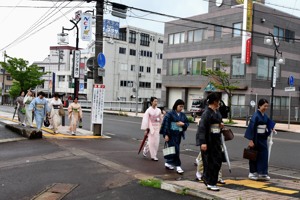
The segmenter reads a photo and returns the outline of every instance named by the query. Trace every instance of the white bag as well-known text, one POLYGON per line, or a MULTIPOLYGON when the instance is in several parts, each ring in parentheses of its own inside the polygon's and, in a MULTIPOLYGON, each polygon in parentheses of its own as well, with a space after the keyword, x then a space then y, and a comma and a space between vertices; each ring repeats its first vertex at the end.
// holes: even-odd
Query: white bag
POLYGON ((175 146, 168 147, 168 145, 166 141, 164 147, 163 152, 164 158, 167 159, 171 158, 174 154, 175 156, 176 151, 175 150, 175 146))

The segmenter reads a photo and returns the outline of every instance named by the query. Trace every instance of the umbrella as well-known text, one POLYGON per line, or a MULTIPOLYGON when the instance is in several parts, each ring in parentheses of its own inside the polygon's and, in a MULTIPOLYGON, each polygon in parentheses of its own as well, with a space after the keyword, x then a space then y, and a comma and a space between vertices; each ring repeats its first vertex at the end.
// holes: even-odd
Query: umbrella
POLYGON ((18 106, 15 106, 15 108, 12 120, 14 120, 18 106))
POLYGON ((147 134, 145 134, 140 146, 138 153, 138 155, 141 151, 141 150, 143 147, 148 137, 149 129, 147 129, 147 134))
POLYGON ((270 160, 271 150, 273 143, 273 135, 274 133, 276 136, 277 132, 275 131, 271 131, 271 134, 268 145, 268 164, 270 160))
POLYGON ((223 147, 226 160, 229 170, 230 174, 231 172, 231 166, 229 158, 228 151, 226 146, 225 141, 223 134, 221 134, 222 145, 223 147))

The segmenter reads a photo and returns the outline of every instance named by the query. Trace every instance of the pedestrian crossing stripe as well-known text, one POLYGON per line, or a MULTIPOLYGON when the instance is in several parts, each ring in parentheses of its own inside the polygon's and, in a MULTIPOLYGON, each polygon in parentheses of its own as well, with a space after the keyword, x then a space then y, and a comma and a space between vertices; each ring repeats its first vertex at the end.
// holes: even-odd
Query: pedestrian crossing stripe
POLYGON ((299 191, 295 190, 288 189, 284 188, 269 186, 267 186, 271 184, 270 183, 264 182, 255 181, 251 180, 226 180, 226 184, 242 185, 243 186, 258 189, 275 192, 284 194, 291 195, 299 193, 299 191))

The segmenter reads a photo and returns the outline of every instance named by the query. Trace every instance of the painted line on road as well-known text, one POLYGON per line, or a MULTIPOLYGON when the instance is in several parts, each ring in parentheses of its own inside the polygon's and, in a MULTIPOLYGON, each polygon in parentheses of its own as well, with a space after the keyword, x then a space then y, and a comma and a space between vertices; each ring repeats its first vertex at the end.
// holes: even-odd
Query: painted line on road
POLYGON ((27 138, 8 138, 6 139, 0 139, 0 143, 14 142, 16 141, 27 140, 27 138))

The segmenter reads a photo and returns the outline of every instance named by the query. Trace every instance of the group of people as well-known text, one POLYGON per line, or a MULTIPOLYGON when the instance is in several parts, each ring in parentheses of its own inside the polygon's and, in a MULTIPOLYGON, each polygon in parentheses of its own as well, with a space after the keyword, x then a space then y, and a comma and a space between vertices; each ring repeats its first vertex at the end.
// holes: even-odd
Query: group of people
MULTIPOLYGON (((58 133, 58 128, 61 124, 62 120, 62 115, 60 109, 63 109, 63 104, 57 92, 54 94, 52 99, 48 101, 45 97, 45 93, 41 91, 35 99, 34 95, 32 91, 28 90, 27 95, 22 91, 19 96, 16 100, 18 113, 18 118, 20 123, 24 126, 30 126, 30 128, 33 128, 33 119, 35 120, 37 129, 39 131, 41 131, 45 119, 47 118, 52 126, 53 134, 58 133)), ((76 135, 77 126, 79 121, 82 120, 82 110, 77 97, 75 97, 72 103, 68 107, 68 116, 70 120, 70 125, 69 129, 72 135, 76 135)))
MULTIPOLYGON (((207 105, 198 126, 196 136, 196 145, 200 147, 198 156, 196 160, 197 164, 196 178, 204 182, 208 190, 219 191, 217 184, 226 184, 222 177, 222 165, 224 150, 221 140, 222 129, 224 128, 224 124, 222 120, 222 116, 219 111, 219 105, 221 100, 219 94, 212 92, 207 97, 207 105)), ((186 115, 182 112, 184 107, 184 101, 179 99, 175 102, 171 111, 163 114, 157 106, 157 98, 151 97, 150 101, 151 105, 146 111, 143 117, 141 129, 146 131, 143 133, 148 136, 148 141, 144 147, 143 154, 146 158, 148 152, 150 152, 151 160, 158 161, 157 154, 159 147, 159 138, 161 133, 168 146, 175 146, 175 155, 170 159, 166 159, 165 164, 166 169, 173 170, 180 174, 185 173, 181 167, 180 148, 181 138, 185 139, 185 132, 189 125, 186 115)), ((249 173, 248 178, 252 180, 270 180, 268 173, 268 150, 267 139, 273 130, 275 123, 265 114, 268 107, 268 101, 265 99, 260 99, 258 103, 258 109, 253 115, 247 128, 245 134, 245 138, 249 140, 249 147, 254 149, 258 152, 256 161, 249 160, 249 173)))

